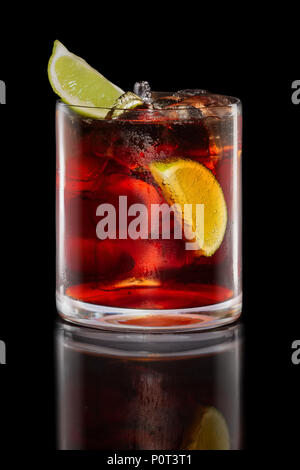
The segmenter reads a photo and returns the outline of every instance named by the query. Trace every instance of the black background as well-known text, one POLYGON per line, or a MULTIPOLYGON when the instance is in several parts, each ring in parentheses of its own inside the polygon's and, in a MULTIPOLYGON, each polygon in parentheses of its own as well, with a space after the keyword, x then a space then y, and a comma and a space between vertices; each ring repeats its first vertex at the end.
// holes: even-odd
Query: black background
POLYGON ((286 36, 284 44, 275 29, 271 37, 260 23, 260 37, 255 24, 249 34, 241 35, 232 22, 222 33, 216 26, 208 37, 201 30, 201 21, 189 13, 189 21, 178 10, 176 23, 170 21, 169 28, 158 17, 149 30, 138 17, 130 28, 112 26, 106 30, 83 34, 76 25, 77 35, 59 33, 54 27, 46 40, 40 33, 34 38, 22 35, 13 43, 9 35, 1 39, 0 79, 7 83, 7 105, 0 106, 2 189, 1 220, 2 244, 2 310, 0 320, 0 338, 7 344, 7 366, 0 366, 1 447, 5 450, 12 448, 31 453, 41 450, 55 456, 55 414, 53 329, 55 318, 55 163, 54 111, 56 98, 48 82, 47 65, 54 39, 58 39, 123 89, 131 89, 136 80, 148 80, 154 90, 175 90, 189 88, 203 88, 215 92, 239 97, 243 104, 243 248, 244 304, 242 319, 245 326, 246 346, 244 368, 246 450, 255 456, 257 452, 296 452, 299 436, 300 409, 299 400, 299 366, 291 365, 292 342, 300 336, 298 293, 299 174, 298 170, 300 105, 293 105, 291 84, 297 77, 297 48, 293 39, 286 36), (234 34, 227 38, 229 28, 234 34))

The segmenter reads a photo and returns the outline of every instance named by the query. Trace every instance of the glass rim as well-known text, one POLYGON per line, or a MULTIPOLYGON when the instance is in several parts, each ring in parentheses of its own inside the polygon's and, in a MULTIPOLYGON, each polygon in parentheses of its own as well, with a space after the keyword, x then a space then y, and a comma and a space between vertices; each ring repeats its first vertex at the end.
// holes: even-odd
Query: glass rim
MULTIPOLYGON (((104 110, 109 111, 113 110, 122 111, 133 111, 137 113, 143 112, 143 113, 147 112, 149 113, 158 112, 167 114, 176 110, 176 106, 173 108, 162 108, 164 109, 155 108, 139 107, 138 109, 134 108, 115 108, 114 106, 108 107, 92 106, 73 104, 64 102, 62 99, 57 99, 56 104, 67 108, 94 109, 104 110)), ((239 98, 227 95, 218 95, 230 100, 230 103, 221 105, 217 105, 203 106, 204 109, 215 109, 234 108, 241 104, 241 100, 239 98)), ((169 95, 175 92, 152 92, 152 93, 163 96, 171 96, 169 95)), ((178 109, 183 110, 188 110, 191 106, 182 105, 178 104, 178 109)), ((219 94, 213 93, 208 93, 214 96, 219 94)), ((104 120, 107 118, 103 118, 104 120)), ((201 109, 202 108, 196 108, 201 109)), ((93 117, 90 118, 93 119, 93 117)))

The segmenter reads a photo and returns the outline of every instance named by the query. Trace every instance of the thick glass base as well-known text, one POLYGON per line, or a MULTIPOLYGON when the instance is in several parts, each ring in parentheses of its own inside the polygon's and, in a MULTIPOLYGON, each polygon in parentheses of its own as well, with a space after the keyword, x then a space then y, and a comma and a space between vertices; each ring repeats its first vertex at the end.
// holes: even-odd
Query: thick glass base
POLYGON ((171 309, 158 309, 118 308, 92 304, 73 299, 64 294, 57 292, 56 297, 58 311, 63 319, 74 323, 104 330, 141 331, 157 332, 201 330, 214 328, 231 323, 238 319, 241 313, 242 303, 242 294, 229 300, 219 303, 211 305, 191 308, 171 309))

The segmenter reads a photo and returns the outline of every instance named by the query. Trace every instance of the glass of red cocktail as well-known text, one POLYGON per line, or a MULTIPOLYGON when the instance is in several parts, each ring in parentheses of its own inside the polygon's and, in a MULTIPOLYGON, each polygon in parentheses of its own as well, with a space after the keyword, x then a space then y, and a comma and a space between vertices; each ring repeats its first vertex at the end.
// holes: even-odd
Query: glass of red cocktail
POLYGON ((152 329, 150 330, 209 328, 232 321, 239 316, 241 309, 241 106, 239 99, 209 93, 202 90, 184 90, 176 93, 151 93, 151 99, 131 109, 113 108, 105 110, 105 118, 91 117, 90 108, 58 102, 56 111, 57 133, 57 302, 59 311, 65 319, 101 328, 152 329))

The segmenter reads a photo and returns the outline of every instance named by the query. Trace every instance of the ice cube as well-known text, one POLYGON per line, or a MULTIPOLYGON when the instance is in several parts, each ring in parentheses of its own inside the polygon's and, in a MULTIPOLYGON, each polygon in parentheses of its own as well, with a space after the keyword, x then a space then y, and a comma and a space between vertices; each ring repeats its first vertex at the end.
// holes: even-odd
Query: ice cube
MULTIPOLYGON (((198 120, 202 118, 202 114, 201 111, 192 105, 186 104, 182 104, 181 101, 169 100, 167 104, 164 103, 164 108, 160 107, 161 111, 165 111, 162 115, 163 118, 169 120, 198 120)), ((162 106, 162 100, 156 103, 156 106, 162 106)))
POLYGON ((173 95, 166 94, 162 93, 154 93, 152 94, 153 100, 153 108, 156 109, 164 109, 170 106, 173 107, 171 106, 177 105, 180 100, 180 97, 173 95))
POLYGON ((151 104, 152 102, 152 95, 150 86, 148 82, 146 81, 139 81, 141 82, 136 82, 134 85, 134 93, 140 97, 146 104, 151 104))
MULTIPOLYGON (((181 96, 181 92, 177 92, 171 95, 161 93, 153 94, 154 97, 153 106, 154 109, 167 110, 168 112, 164 114, 164 119, 179 120, 190 120, 199 119, 202 117, 202 113, 191 103, 191 104, 185 102, 186 97, 190 95, 193 90, 184 90, 181 96)), ((194 90, 199 93, 203 90, 194 90)))
POLYGON ((211 93, 205 90, 198 89, 192 90, 189 89, 185 90, 181 90, 175 93, 174 95, 180 98, 180 102, 179 102, 181 106, 192 106, 197 109, 201 110, 203 117, 214 116, 221 118, 227 114, 231 112, 230 107, 231 102, 229 98, 225 96, 211 93))
POLYGON ((201 113, 203 126, 206 128, 209 138, 209 148, 211 153, 221 156, 221 150, 224 145, 224 127, 228 117, 230 117, 232 113, 232 99, 225 96, 211 93, 204 90, 182 90, 175 93, 176 96, 180 98, 177 106, 185 106, 189 109, 191 107, 201 113))
POLYGON ((173 96, 175 96, 181 99, 184 98, 189 97, 202 95, 210 93, 206 90, 202 89, 183 89, 185 90, 180 90, 176 92, 175 92, 173 96))
POLYGON ((93 194, 99 186, 101 188, 103 176, 102 175, 108 162, 108 158, 99 158, 90 153, 82 154, 76 155, 71 155, 66 158, 65 169, 65 191, 68 196, 83 195, 93 198, 93 194))

